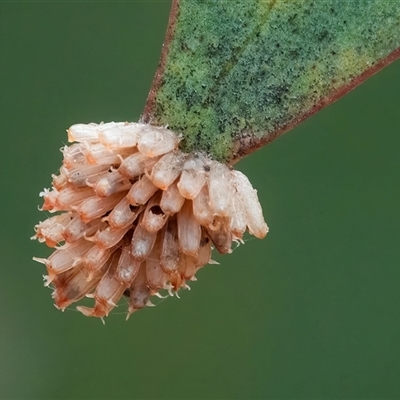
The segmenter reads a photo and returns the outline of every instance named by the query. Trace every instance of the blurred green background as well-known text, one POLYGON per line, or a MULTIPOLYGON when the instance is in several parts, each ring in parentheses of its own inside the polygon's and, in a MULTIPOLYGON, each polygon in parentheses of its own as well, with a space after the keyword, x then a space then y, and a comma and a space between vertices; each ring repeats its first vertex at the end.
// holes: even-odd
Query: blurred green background
POLYGON ((123 2, 0 2, 0 91, 1 177, 2 181, 0 247, 2 258, 0 285, 0 399, 396 399, 400 398, 400 244, 400 189, 399 180, 400 158, 400 62, 394 63, 342 99, 315 115, 296 129, 239 163, 237 167, 247 174, 258 191, 271 232, 264 241, 250 239, 230 256, 217 257, 222 265, 204 267, 190 291, 181 292, 181 300, 171 298, 133 315, 127 323, 120 308, 107 319, 105 327, 98 319, 86 318, 72 309, 62 313, 53 307, 50 292, 42 283, 43 266, 32 262, 32 256, 47 256, 50 252, 45 246, 29 240, 35 223, 46 216, 36 209, 41 202, 37 194, 51 183, 50 175, 60 167, 61 154, 58 150, 66 141, 66 128, 77 122, 138 120, 158 62, 169 11, 170 1, 123 2))

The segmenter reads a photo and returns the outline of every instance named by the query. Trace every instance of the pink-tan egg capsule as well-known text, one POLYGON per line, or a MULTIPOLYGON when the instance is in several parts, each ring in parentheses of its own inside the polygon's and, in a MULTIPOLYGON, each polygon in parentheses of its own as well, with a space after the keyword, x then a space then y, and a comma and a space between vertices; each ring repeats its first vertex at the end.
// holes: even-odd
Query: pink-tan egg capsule
POLYGON ((85 315, 103 318, 113 310, 124 295, 128 298, 128 316, 151 303, 151 296, 162 296, 161 292, 174 295, 182 288, 187 288, 187 281, 196 280, 196 272, 205 265, 215 263, 210 257, 213 248, 222 253, 231 253, 232 241, 240 241, 246 230, 257 237, 264 237, 268 231, 256 192, 243 174, 201 153, 186 154, 179 149, 179 136, 169 129, 138 123, 113 122, 98 124, 75 124, 68 131, 68 137, 72 144, 63 148, 63 164, 58 175, 53 175, 53 187, 39 194, 44 199, 43 210, 59 213, 36 225, 34 238, 56 249, 47 259, 34 258, 46 266, 45 284, 52 286, 55 305, 62 310, 86 296, 93 299, 94 307, 80 306, 76 307, 85 315))

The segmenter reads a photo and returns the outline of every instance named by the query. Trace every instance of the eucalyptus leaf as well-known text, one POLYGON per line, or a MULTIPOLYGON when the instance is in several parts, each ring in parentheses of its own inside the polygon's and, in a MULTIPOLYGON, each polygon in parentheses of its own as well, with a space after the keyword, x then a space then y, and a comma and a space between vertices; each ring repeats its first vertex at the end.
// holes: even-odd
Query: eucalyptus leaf
POLYGON ((218 160, 231 163, 252 152, 302 121, 324 106, 334 101, 400 55, 400 1, 368 0, 240 0, 224 1, 202 0, 174 0, 164 51, 142 119, 153 124, 165 125, 183 136, 181 147, 184 151, 204 151, 218 160))

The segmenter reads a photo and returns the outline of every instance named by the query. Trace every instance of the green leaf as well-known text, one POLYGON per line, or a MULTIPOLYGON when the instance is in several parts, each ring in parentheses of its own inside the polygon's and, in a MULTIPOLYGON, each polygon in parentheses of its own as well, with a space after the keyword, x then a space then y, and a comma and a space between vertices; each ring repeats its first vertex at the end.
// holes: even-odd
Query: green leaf
POLYGON ((233 162, 267 143, 350 90, 400 55, 400 1, 368 0, 237 0, 227 1, 201 0, 181 0, 173 3, 164 51, 142 119, 147 122, 164 125, 183 135, 182 148, 186 151, 204 151, 221 161, 233 162))

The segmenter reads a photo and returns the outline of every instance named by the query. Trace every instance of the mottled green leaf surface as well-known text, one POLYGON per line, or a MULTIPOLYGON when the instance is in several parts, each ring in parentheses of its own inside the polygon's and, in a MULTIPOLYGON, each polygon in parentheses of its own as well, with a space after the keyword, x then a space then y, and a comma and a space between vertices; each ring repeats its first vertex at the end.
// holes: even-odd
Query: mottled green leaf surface
POLYGON ((400 47, 400 0, 250 0, 242 1, 180 0, 177 14, 160 86, 157 89, 154 102, 147 117, 157 124, 167 124, 185 137, 181 145, 186 151, 203 150, 220 160, 228 160, 250 151, 239 147, 248 146, 251 151, 298 123, 324 105, 331 102, 380 68, 380 61, 398 56, 392 53, 400 47))

